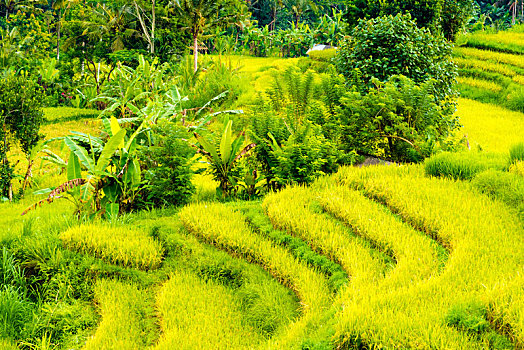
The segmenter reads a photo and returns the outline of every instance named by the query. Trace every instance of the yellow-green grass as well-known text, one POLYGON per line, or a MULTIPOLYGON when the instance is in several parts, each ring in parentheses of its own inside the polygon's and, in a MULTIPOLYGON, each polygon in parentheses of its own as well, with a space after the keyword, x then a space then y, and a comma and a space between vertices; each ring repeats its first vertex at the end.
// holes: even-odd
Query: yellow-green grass
POLYGON ((216 198, 216 190, 219 185, 219 183, 212 178, 214 177, 210 174, 195 174, 191 180, 196 190, 192 197, 192 201, 198 202, 199 201, 208 201, 212 200, 216 198))
POLYGON ((367 196, 380 200, 391 208, 407 221, 449 245, 451 253, 442 273, 423 282, 391 293, 385 293, 379 289, 367 289, 364 294, 353 293, 352 298, 343 300, 345 309, 341 312, 338 335, 347 341, 357 338, 368 344, 375 344, 389 348, 411 348, 481 349, 488 345, 485 338, 475 337, 447 326, 444 318, 451 308, 457 305, 479 301, 486 307, 489 316, 508 315, 502 323, 492 325, 501 331, 512 329, 510 336, 520 345, 524 340, 523 315, 519 310, 524 296, 516 278, 521 274, 524 260, 524 230, 516 216, 503 205, 473 191, 469 183, 424 177, 422 167, 413 167, 375 167, 366 169, 344 168, 332 178, 338 185, 361 189, 367 196), (502 289, 509 294, 501 302, 493 291, 502 289), (509 286, 501 287, 501 280, 509 286))
POLYGON ((524 176, 524 161, 518 161, 511 165, 509 169, 509 172, 522 176, 524 176))
POLYGON ((522 68, 524 68, 524 58, 520 55, 498 52, 467 47, 454 47, 454 54, 459 55, 465 58, 470 57, 476 58, 482 60, 493 61, 497 63, 506 64, 522 68))
POLYGON ((372 241, 375 245, 388 252, 395 258, 396 266, 388 275, 385 281, 381 283, 379 288, 385 293, 389 286, 396 288, 410 286, 430 277, 438 275, 440 265, 446 255, 445 250, 428 237, 397 218, 383 206, 366 198, 360 193, 346 186, 340 186, 327 183, 319 195, 319 201, 325 210, 341 220, 359 235, 372 241))
POLYGON ((59 236, 66 247, 88 254, 91 254, 108 262, 136 268, 148 270, 157 268, 162 262, 163 250, 161 244, 153 239, 145 232, 121 226, 103 224, 91 223, 73 227, 62 233, 59 236))
POLYGON ((517 75, 512 78, 512 80, 516 83, 522 85, 524 85, 524 75, 517 75))
POLYGON ((506 153, 511 146, 524 140, 524 113, 509 110, 496 105, 483 103, 459 97, 457 114, 463 127, 456 134, 461 136, 466 135, 472 148, 479 144, 482 149, 492 152, 506 153))
POLYGON ((486 71, 498 73, 508 77, 513 77, 519 74, 517 72, 515 69, 508 65, 495 63, 478 59, 472 58, 455 57, 454 60, 457 65, 462 68, 473 68, 480 69, 486 71))
POLYGON ((17 350, 19 349, 14 342, 13 342, 8 339, 0 339, 0 349, 5 350, 17 350))
POLYGON ((154 321, 151 317, 153 316, 153 306, 148 291, 141 289, 137 286, 132 284, 128 284, 114 280, 105 280, 103 279, 98 281, 95 287, 95 299, 102 317, 101 322, 97 328, 95 333, 86 343, 84 350, 96 350, 100 349, 109 350, 128 350, 145 349, 153 339, 150 339, 154 321))
POLYGON ((44 117, 46 121, 55 123, 64 120, 91 118, 97 117, 100 113, 100 111, 93 109, 81 109, 70 107, 47 107, 43 109, 44 113, 44 117))
POLYGON ((215 203, 198 203, 184 207, 180 212, 180 220, 189 231, 218 247, 242 256, 248 260, 259 264, 277 278, 296 292, 301 302, 302 308, 302 317, 285 328, 283 332, 273 337, 270 343, 273 348, 295 348, 312 331, 316 328, 317 323, 330 305, 330 293, 324 276, 300 262, 284 249, 275 245, 269 240, 258 235, 250 229, 241 214, 221 204, 215 203))
POLYGON ((222 285, 204 281, 189 272, 175 272, 162 287, 156 297, 157 312, 160 318, 160 323, 162 334, 155 349, 242 349, 251 348, 266 340, 251 328, 243 319, 242 313, 232 290, 222 285))
POLYGON ((498 51, 507 52, 523 55, 524 53, 524 33, 506 31, 502 31, 494 34, 478 32, 470 36, 467 40, 467 46, 485 49, 489 49, 498 51))
POLYGON ((479 88, 488 90, 494 92, 498 92, 502 91, 503 87, 495 82, 477 78, 472 77, 458 76, 457 80, 459 84, 463 84, 479 88))
POLYGON ((324 214, 312 212, 310 208, 317 194, 306 187, 289 187, 282 191, 268 195, 263 203, 263 207, 275 227, 287 231, 309 243, 314 249, 340 264, 351 277, 352 284, 367 284, 383 276, 386 266, 373 254, 373 250, 362 245, 347 228, 339 223, 328 219, 324 214))

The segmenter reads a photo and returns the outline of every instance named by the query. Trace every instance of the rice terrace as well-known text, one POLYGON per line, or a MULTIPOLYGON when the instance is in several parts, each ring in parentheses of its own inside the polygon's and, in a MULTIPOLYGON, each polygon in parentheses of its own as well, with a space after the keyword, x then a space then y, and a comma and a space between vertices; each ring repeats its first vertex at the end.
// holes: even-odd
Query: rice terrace
POLYGON ((4 0, 0 6, 0 350, 259 349, 524 349, 524 0, 250 0, 48 0, 4 0))

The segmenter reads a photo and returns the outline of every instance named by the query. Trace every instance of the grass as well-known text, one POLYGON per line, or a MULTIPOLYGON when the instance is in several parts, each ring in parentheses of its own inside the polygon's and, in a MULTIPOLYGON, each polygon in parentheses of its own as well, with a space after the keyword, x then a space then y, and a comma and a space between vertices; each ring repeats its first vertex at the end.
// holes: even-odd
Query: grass
POLYGON ((468 37, 467 40, 466 46, 475 48, 523 55, 524 53, 524 33, 508 31, 502 31, 494 34, 491 33, 477 32, 468 37))
POLYGON ((483 103, 467 99, 461 98, 458 101, 458 107, 457 114, 464 127, 459 131, 460 135, 465 135, 473 148, 480 147, 487 151, 500 153, 507 152, 511 146, 517 143, 522 142, 524 133, 524 113, 509 110, 496 105, 483 103))
POLYGON ((524 69, 524 61, 521 56, 517 55, 478 49, 474 48, 466 47, 454 47, 454 54, 464 57, 464 58, 471 57, 482 60, 488 61, 492 61, 496 63, 509 65, 517 67, 524 69))
POLYGON ((104 280, 99 280, 95 288, 95 298, 98 303, 102 320, 92 338, 88 339, 84 350, 105 349, 126 350, 143 349, 153 341, 151 337, 155 329, 152 316, 153 312, 153 308, 147 291, 140 289, 137 285, 123 283, 118 281, 104 280))
POLYGON ((477 188, 481 192, 500 200, 518 212, 522 221, 524 221, 524 178, 518 174, 490 169, 477 175, 472 182, 473 186, 477 188))
MULTIPOLYGON (((345 299, 345 308, 340 317, 338 333, 347 343, 361 342, 385 347, 404 348, 410 347, 472 349, 483 348, 489 341, 487 333, 474 335, 444 326, 441 320, 457 303, 480 300, 488 312, 488 322, 494 314, 514 313, 522 297, 516 289, 512 290, 516 303, 506 305, 504 309, 494 309, 494 300, 490 290, 499 288, 500 281, 513 281, 522 267, 524 244, 521 238, 524 231, 514 214, 503 205, 492 201, 483 195, 472 192, 469 183, 460 183, 450 180, 424 178, 421 167, 377 167, 357 170, 345 167, 332 179, 342 186, 357 188, 367 196, 376 199, 385 204, 414 226, 448 245, 452 251, 446 267, 440 275, 413 286, 390 293, 384 293, 381 289, 367 290, 365 295, 354 294, 350 302, 345 299)), ((522 319, 508 318, 501 323, 490 323, 492 328, 500 334, 512 329, 508 335, 517 343, 524 341, 522 319)))
POLYGON ((338 222, 331 220, 321 213, 317 213, 309 210, 317 194, 304 187, 289 187, 282 191, 268 195, 263 203, 264 210, 277 228, 284 230, 308 242, 318 252, 324 254, 334 261, 339 263, 350 276, 352 284, 365 284, 383 276, 391 261, 388 257, 374 250, 372 246, 360 240, 349 230, 338 222))
POLYGON ((482 89, 488 90, 491 92, 497 93, 502 91, 503 87, 500 85, 494 82, 476 78, 470 77, 465 77, 459 76, 457 80, 459 84, 467 85, 482 89))
POLYGON ((448 177, 453 179, 466 180, 470 180, 479 173, 487 169, 491 169, 502 170, 507 167, 508 162, 508 158, 507 154, 490 153, 471 151, 470 152, 454 153, 445 152, 433 156, 427 159, 424 164, 425 172, 428 175, 440 177, 448 177))
POLYGON ((326 282, 323 276, 307 267, 282 248, 276 246, 270 241, 253 233, 248 226, 242 215, 218 203, 201 203, 188 205, 180 211, 180 219, 186 228, 194 234, 220 248, 239 254, 249 261, 258 263, 278 279, 293 289, 301 300, 302 308, 302 317, 290 324, 282 334, 276 335, 271 341, 273 347, 288 348, 299 343, 315 332, 310 329, 316 330, 323 315, 329 307, 330 295, 326 282))
POLYGON ((162 335, 155 349, 238 349, 251 348, 262 342, 264 338, 243 321, 243 315, 232 291, 222 285, 204 281, 187 272, 175 272, 162 287, 156 297, 156 303, 161 322, 162 335))
POLYGON ((97 118, 100 113, 100 111, 93 109, 80 109, 69 107, 48 107, 44 109, 44 118, 47 124, 60 123, 68 121, 72 121, 82 119, 88 119, 97 118))
POLYGON ((158 268, 162 262, 163 254, 163 249, 160 243, 151 238, 148 234, 137 230, 124 227, 112 226, 105 224, 96 224, 92 223, 73 227, 60 234, 60 238, 66 247, 85 253, 90 254, 112 263, 124 266, 129 266, 147 270, 158 268))

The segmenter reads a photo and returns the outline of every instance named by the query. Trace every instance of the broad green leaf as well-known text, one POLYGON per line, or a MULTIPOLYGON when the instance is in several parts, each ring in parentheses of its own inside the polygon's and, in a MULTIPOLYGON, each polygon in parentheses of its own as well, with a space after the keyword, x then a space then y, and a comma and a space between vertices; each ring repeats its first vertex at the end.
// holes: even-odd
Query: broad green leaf
POLYGON ((81 167, 78 156, 73 152, 70 152, 70 154, 67 169, 67 178, 69 182, 69 180, 78 179, 82 177, 81 171, 81 167))
POLYGON ((110 120, 110 124, 112 136, 114 136, 121 128, 119 124, 117 119, 113 116, 111 116, 110 120))
POLYGON ((232 139, 232 121, 229 121, 225 129, 221 139, 220 149, 220 153, 222 161, 222 163, 227 163, 229 160, 231 155, 232 139))
POLYGON ((69 148, 78 158, 81 163, 86 167, 88 171, 92 172, 95 170, 94 167, 94 160, 89 156, 87 151, 70 138, 65 136, 64 141, 64 142, 69 148))
MULTIPOLYGON (((111 127, 111 131, 113 136, 117 134, 121 129, 121 128, 117 119, 113 116, 112 115, 110 123, 111 127)), ((123 139, 119 146, 120 150, 121 149, 125 147, 124 141, 123 139)))
POLYGON ((111 158, 122 142, 126 134, 126 129, 122 129, 115 134, 115 135, 111 137, 105 145, 99 158, 96 167, 96 171, 103 171, 107 167, 109 163, 111 158))
POLYGON ((210 154, 213 160, 217 165, 221 163, 221 161, 219 157, 215 146, 207 141, 205 138, 195 133, 195 137, 196 137, 198 141, 204 149, 204 150, 210 154))

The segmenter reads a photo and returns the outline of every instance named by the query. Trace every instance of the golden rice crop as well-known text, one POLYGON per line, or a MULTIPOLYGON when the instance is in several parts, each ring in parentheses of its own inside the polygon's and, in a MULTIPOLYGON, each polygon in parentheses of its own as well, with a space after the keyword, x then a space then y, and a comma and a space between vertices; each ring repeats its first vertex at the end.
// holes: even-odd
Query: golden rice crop
POLYGON ((498 92, 502 91, 503 87, 496 83, 491 81, 489 81, 482 79, 470 77, 458 76, 457 80, 459 84, 463 84, 479 88, 488 90, 494 92, 498 92))
POLYGON ((0 349, 7 350, 17 350, 19 349, 14 342, 9 341, 11 340, 5 339, 0 339, 0 349))
POLYGON ((517 174, 521 176, 524 176, 524 161, 518 161, 516 162, 510 166, 509 171, 515 174, 517 174))
POLYGON ((367 169, 344 168, 332 178, 338 184, 360 189, 367 196, 376 198, 385 203, 407 221, 441 240, 449 243, 451 253, 442 273, 411 287, 385 294, 381 289, 367 289, 364 294, 352 293, 352 298, 341 300, 345 308, 340 314, 338 335, 348 341, 358 338, 368 344, 375 344, 389 348, 409 348, 484 349, 484 340, 446 325, 443 319, 450 309, 460 304, 481 301, 491 315, 508 314, 513 315, 505 319, 506 324, 491 324, 494 328, 514 330, 512 336, 521 343, 524 339, 523 314, 516 311, 522 304, 522 286, 515 287, 524 262, 524 230, 516 216, 503 205, 473 191, 469 184, 445 179, 425 178, 421 167, 376 167, 367 169), (501 281, 505 281, 511 286, 502 289, 511 295, 499 303, 490 291, 497 289, 501 281))
POLYGON ((100 349, 109 350, 128 350, 144 349, 148 344, 147 335, 151 321, 147 321, 145 317, 151 317, 153 308, 148 299, 148 293, 134 285, 122 283, 118 281, 104 280, 99 280, 95 287, 95 300, 97 301, 102 319, 94 335, 86 343, 84 350, 96 350, 100 349))
POLYGON ((96 224, 92 223, 73 227, 60 234, 60 238, 66 247, 88 254, 92 254, 97 257, 112 263, 143 269, 152 269, 156 268, 161 264, 163 252, 161 244, 150 237, 147 233, 124 227, 112 226, 105 224, 96 224))
POLYGON ((243 321, 240 305, 235 304, 235 298, 231 290, 219 284, 204 281, 189 272, 174 272, 162 287, 156 297, 156 303, 161 325, 162 335, 155 349, 243 349, 250 348, 265 340, 243 321))
POLYGON ((368 283, 383 275, 385 268, 373 255, 372 249, 364 247, 347 228, 321 214, 312 212, 309 208, 316 196, 311 190, 305 187, 296 186, 287 188, 282 191, 268 195, 263 203, 263 207, 275 227, 285 230, 309 243, 313 248, 339 263, 351 277, 352 284, 368 283))
POLYGON ((509 31, 500 31, 500 32, 493 34, 478 32, 469 37, 466 45, 486 49, 491 49, 499 51, 510 52, 520 54, 524 54, 524 33, 521 33, 509 31))
POLYGON ((517 75, 517 73, 514 69, 507 65, 503 64, 494 63, 482 60, 471 58, 454 57, 454 60, 457 65, 462 68, 477 68, 486 71, 498 73, 509 77, 513 77, 517 75))
POLYGON ((385 284, 396 287, 409 285, 438 274, 440 262, 439 257, 445 250, 425 235, 415 230, 409 225, 401 221, 397 218, 383 206, 366 198, 360 193, 346 186, 327 185, 320 193, 318 199, 324 209, 351 227, 357 234, 373 241, 375 245, 381 247, 393 255, 397 264, 387 277, 385 283, 381 283, 380 288, 385 292, 387 288, 385 284))
POLYGON ((271 241, 256 234, 250 229, 241 214, 219 203, 198 203, 184 207, 180 212, 180 220, 189 231, 218 247, 240 254, 248 260, 260 264, 273 275, 295 290, 301 302, 303 310, 302 317, 285 328, 281 335, 276 336, 271 342, 274 348, 288 348, 300 341, 311 331, 317 327, 322 315, 330 305, 330 294, 325 277, 310 268, 296 259, 292 255, 282 248, 274 245, 271 241))
POLYGON ((517 75, 513 77, 512 80, 516 83, 521 84, 519 85, 524 85, 524 75, 517 75))
POLYGON ((509 110, 496 105, 483 103, 467 99, 459 98, 457 114, 463 127, 457 132, 461 135, 466 135, 472 148, 477 144, 485 150, 493 152, 507 152, 512 145, 523 141, 524 135, 524 114, 519 112, 509 110))
POLYGON ((479 49, 467 47, 454 47, 454 55, 459 55, 465 58, 470 57, 476 58, 482 60, 493 61, 497 63, 507 64, 522 68, 524 68, 524 60, 522 55, 518 55, 512 54, 479 49))

